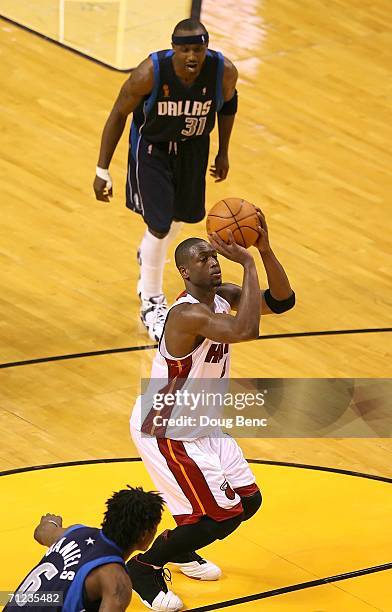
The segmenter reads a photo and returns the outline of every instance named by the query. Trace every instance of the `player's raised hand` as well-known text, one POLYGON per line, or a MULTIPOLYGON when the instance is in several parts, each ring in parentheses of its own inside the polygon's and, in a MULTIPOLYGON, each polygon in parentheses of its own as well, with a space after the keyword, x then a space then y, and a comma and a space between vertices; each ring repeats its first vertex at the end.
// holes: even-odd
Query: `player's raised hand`
POLYGON ((229 160, 227 154, 223 155, 218 153, 215 159, 215 164, 210 166, 210 175, 215 178, 215 182, 221 182, 226 179, 229 169, 229 160))
POLYGON ((56 515, 49 513, 47 513, 41 517, 40 525, 41 523, 41 525, 45 523, 56 524, 58 527, 62 527, 62 518, 60 515, 56 515))
POLYGON ((248 262, 253 260, 253 258, 249 251, 235 242, 232 232, 227 229, 228 238, 227 242, 223 241, 217 233, 213 232, 208 235, 210 243, 217 252, 230 260, 244 265, 248 262))
POLYGON ((267 252, 270 248, 268 230, 267 224, 265 218, 265 216, 259 208, 257 208, 257 212, 260 223, 259 228, 258 226, 260 236, 255 245, 261 254, 262 253, 267 252))
POLYGON ((100 178, 102 177, 96 175, 94 181, 93 186, 95 194, 97 200, 105 202, 109 202, 111 197, 113 196, 113 192, 112 181, 111 177, 108 171, 106 171, 108 175, 104 178, 100 178))

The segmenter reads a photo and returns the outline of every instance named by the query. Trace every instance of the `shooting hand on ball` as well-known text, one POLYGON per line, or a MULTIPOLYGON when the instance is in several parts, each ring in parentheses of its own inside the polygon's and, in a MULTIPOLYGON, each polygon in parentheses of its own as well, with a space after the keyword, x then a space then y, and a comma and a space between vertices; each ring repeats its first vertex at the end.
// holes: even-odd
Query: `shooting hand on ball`
POLYGON ((268 233, 268 229, 264 214, 262 212, 258 207, 257 212, 260 223, 258 227, 260 236, 255 244, 256 248, 258 249, 260 253, 264 253, 270 250, 269 238, 268 233))
POLYGON ((250 261, 253 261, 253 258, 249 251, 235 242, 232 232, 229 230, 227 231, 228 237, 227 242, 223 241, 217 233, 215 232, 208 234, 210 243, 217 252, 230 260, 244 265, 250 261))

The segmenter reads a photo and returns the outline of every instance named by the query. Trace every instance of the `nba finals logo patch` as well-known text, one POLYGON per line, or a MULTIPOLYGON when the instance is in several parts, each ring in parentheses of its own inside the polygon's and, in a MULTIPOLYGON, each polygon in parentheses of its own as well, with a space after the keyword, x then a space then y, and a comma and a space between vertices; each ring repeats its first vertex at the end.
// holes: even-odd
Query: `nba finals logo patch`
POLYGON ((163 97, 168 97, 170 96, 170 92, 169 87, 167 84, 162 85, 163 97))
POLYGON ((205 95, 206 95, 207 88, 205 87, 203 87, 202 92, 203 97, 205 95))

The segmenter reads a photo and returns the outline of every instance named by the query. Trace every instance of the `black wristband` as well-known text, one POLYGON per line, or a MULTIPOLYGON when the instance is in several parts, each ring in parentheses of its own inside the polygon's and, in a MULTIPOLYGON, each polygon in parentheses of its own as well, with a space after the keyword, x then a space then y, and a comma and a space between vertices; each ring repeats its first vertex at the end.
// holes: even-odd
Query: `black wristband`
POLYGON ((271 294, 268 288, 264 293, 265 302, 272 312, 277 313, 275 314, 280 314, 294 307, 295 303, 295 294, 293 291, 291 296, 286 299, 282 300, 278 300, 274 298, 271 294))
POLYGON ((232 98, 224 103, 218 112, 221 115, 234 115, 237 113, 238 105, 238 94, 236 89, 235 92, 232 98))

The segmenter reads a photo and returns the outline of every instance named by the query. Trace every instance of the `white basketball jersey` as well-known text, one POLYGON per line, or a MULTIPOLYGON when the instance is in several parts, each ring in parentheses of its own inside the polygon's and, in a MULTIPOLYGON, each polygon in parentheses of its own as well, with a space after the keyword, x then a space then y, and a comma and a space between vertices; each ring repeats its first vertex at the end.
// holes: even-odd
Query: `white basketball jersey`
MULTIPOLYGON (((180 373, 181 377, 194 378, 222 378, 228 376, 229 367, 230 349, 228 344, 223 344, 212 341, 206 338, 196 349, 184 357, 176 358, 169 353, 166 347, 165 334, 165 329, 152 365, 151 378, 172 378, 180 373)), ((230 313, 231 308, 228 302, 220 296, 216 295, 214 299, 214 313, 230 313)), ((184 292, 173 304, 170 308, 169 311, 180 304, 189 303, 199 303, 199 301, 192 296, 184 292)))
MULTIPOLYGON (((146 391, 136 404, 131 418, 132 426, 146 434, 182 440, 191 440, 212 434, 216 427, 200 426, 199 419, 190 427, 189 419, 198 417, 197 409, 208 393, 224 392, 227 386, 230 362, 230 345, 213 341, 207 338, 195 349, 184 357, 174 357, 167 349, 164 329, 152 366, 150 382, 146 391), (181 403, 188 398, 189 404, 185 405, 181 403), (170 423, 163 423, 163 419, 170 419, 170 423), (177 400, 173 403, 172 396, 176 395, 177 400), (157 395, 161 400, 160 404, 156 399, 157 395), (155 419, 159 415, 160 419, 155 419)), ((230 304, 220 296, 216 295, 214 299, 214 313, 230 313, 230 304)), ((199 303, 199 301, 184 291, 173 304, 169 311, 182 303, 199 303)), ((220 410, 220 405, 215 408, 220 410)))

